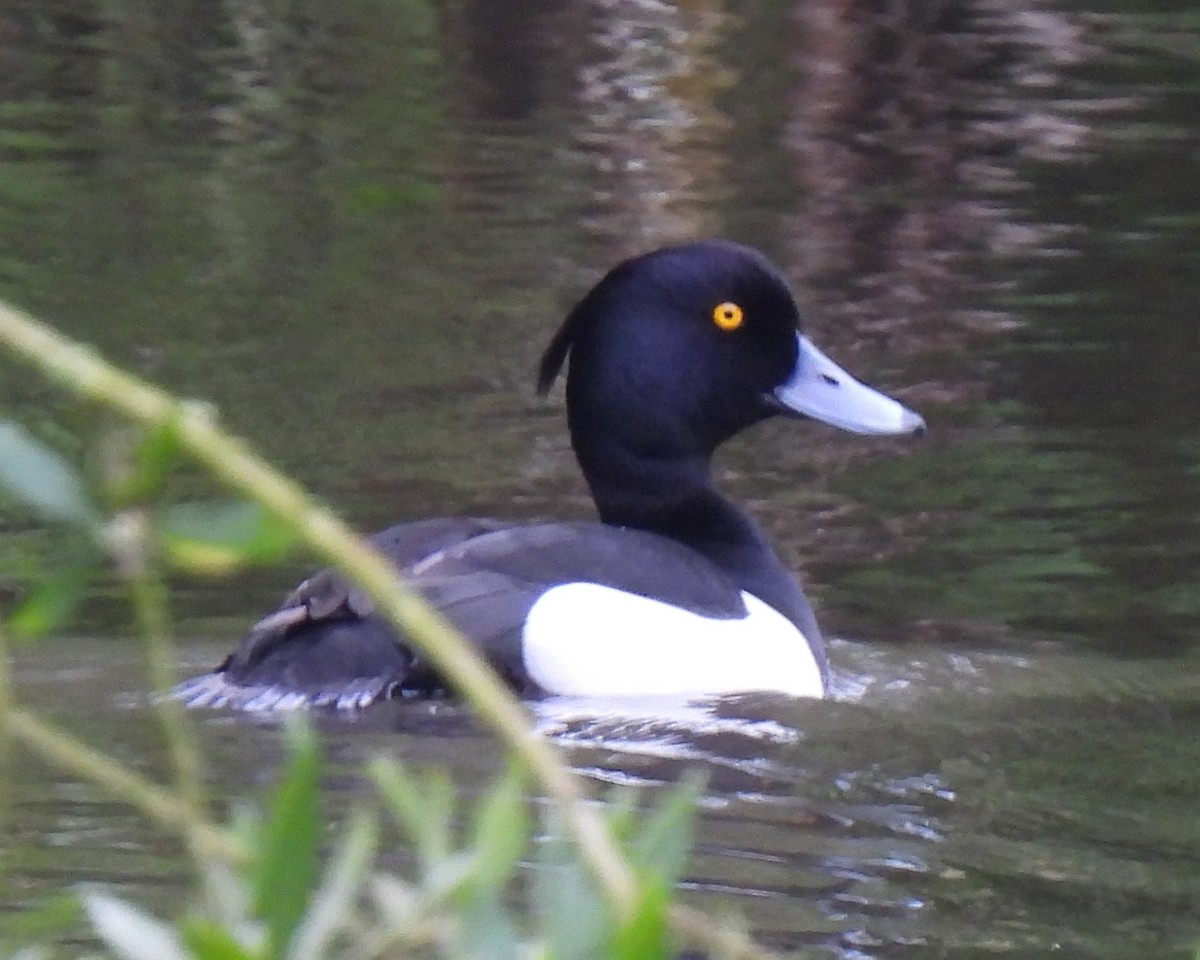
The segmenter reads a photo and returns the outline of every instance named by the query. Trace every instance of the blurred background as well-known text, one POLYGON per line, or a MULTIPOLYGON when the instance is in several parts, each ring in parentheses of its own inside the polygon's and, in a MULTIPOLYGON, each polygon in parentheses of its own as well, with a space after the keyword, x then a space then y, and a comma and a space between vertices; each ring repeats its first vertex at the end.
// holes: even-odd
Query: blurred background
MULTIPOLYGON (((633 720, 544 704, 541 717, 591 777, 655 786, 691 763, 709 767, 710 796, 688 896, 742 912, 767 943, 824 957, 1189 957, 1200 934, 1200 685, 1196 673, 1200 617, 1200 10, 1173 0, 688 0, 12 0, 0 7, 0 294, 155 382, 216 405, 222 421, 365 531, 405 518, 460 513, 547 519, 591 516, 563 428, 561 392, 533 397, 535 362, 566 310, 617 259, 677 240, 720 235, 761 247, 793 283, 812 337, 841 364, 925 414, 931 434, 924 442, 857 440, 813 424, 768 423, 730 444, 717 461, 722 487, 751 510, 805 585, 831 643, 839 697, 830 705, 741 698, 673 719, 633 720)), ((171 897, 171 847, 90 790, 20 766, 6 776, 14 808, 0 901, 10 909, 81 874, 128 885, 147 899, 171 897)), ((121 589, 99 587, 74 632, 24 652, 21 667, 33 701, 90 728, 151 771, 160 767, 121 589)), ((287 568, 180 586, 175 602, 187 671, 206 670, 311 563, 299 556, 287 568)), ((494 748, 466 717, 431 723, 428 705, 404 705, 368 723, 330 727, 345 762, 380 747, 482 777, 495 769, 494 748)), ((0 415, 30 424, 84 463, 107 419, 0 357, 0 415)), ((254 782, 275 750, 272 726, 207 717, 215 781, 234 796, 254 782)), ((9 591, 46 536, 21 517, 0 514, 0 590, 9 591)), ((203 494, 206 481, 185 471, 180 488, 203 494)))

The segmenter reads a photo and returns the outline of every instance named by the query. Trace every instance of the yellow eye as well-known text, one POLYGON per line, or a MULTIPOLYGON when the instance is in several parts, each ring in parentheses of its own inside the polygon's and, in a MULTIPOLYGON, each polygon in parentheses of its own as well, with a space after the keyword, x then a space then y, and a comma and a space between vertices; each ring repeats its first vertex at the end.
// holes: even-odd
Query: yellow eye
POLYGON ((714 308, 712 316, 713 322, 721 329, 725 331, 737 330, 744 323, 744 311, 737 303, 727 301, 719 304, 714 308))

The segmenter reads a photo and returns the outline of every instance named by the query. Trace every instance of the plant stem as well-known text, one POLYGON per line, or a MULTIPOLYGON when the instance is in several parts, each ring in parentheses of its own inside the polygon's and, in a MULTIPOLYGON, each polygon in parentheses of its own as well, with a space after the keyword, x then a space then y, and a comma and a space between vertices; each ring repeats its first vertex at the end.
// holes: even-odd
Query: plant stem
POLYGON ((0 617, 0 736, 5 736, 8 717, 15 705, 14 688, 12 673, 11 653, 5 622, 0 617))
MULTIPOLYGON (((312 551, 350 576, 373 598, 380 613, 411 637, 490 727, 494 729, 558 805, 578 845, 581 859, 597 878, 621 921, 631 920, 637 908, 637 880, 602 819, 588 807, 580 782, 551 743, 533 731, 523 708, 458 632, 400 579, 389 562, 352 533, 347 526, 250 451, 244 443, 218 429, 214 408, 201 402, 180 402, 169 394, 115 368, 90 349, 59 334, 0 301, 0 341, 71 391, 93 398, 150 427, 174 426, 182 445, 228 485, 267 507, 292 527, 312 551)), ((245 853, 229 836, 204 821, 191 803, 178 801, 151 784, 10 704, 7 727, 16 735, 64 767, 107 787, 164 825, 181 831, 195 849, 235 860, 245 853)), ((675 906, 670 918, 680 933, 709 944, 724 956, 757 960, 771 956, 737 931, 719 928, 698 911, 675 906)), ((170 675, 169 652, 164 640, 163 648, 152 655, 157 682, 170 675)), ((200 778, 187 757, 175 756, 179 776, 200 778)))
POLYGON ((128 803, 159 824, 185 837, 191 848, 202 855, 236 863, 245 861, 248 852, 228 834, 204 820, 191 805, 166 792, 112 758, 100 753, 93 747, 56 728, 21 708, 9 707, 6 725, 10 735, 32 748, 41 756, 74 775, 87 779, 128 803))
MULTIPOLYGON (((8 835, 13 801, 13 795, 11 771, 15 771, 14 743, 10 725, 11 714, 15 707, 15 700, 10 647, 4 619, 0 617, 0 785, 0 828, 8 835)), ((0 862, 0 871, 6 872, 7 862, 0 862)), ((7 855, 2 861, 8 861, 7 855)))
POLYGON ((142 560, 136 570, 132 571, 131 592, 135 614, 144 645, 149 678, 155 694, 155 707, 171 761, 178 793, 182 800, 198 817, 203 809, 203 794, 200 753, 192 727, 186 722, 183 705, 169 694, 176 682, 166 588, 158 572, 151 544, 145 543, 142 552, 142 560))
POLYGON ((288 523, 317 555, 342 569, 369 594, 382 615, 406 632, 486 722, 495 730, 560 806, 580 848, 580 856, 597 877, 620 918, 630 919, 636 907, 636 880, 602 820, 586 806, 580 783, 550 743, 533 732, 523 709, 474 650, 418 594, 402 582, 388 561, 360 540, 328 510, 317 506, 299 486, 270 468, 242 442, 218 429, 214 408, 199 402, 184 402, 108 364, 96 352, 65 337, 10 306, 0 302, 0 341, 69 389, 99 401, 152 428, 173 426, 182 445, 232 488, 258 501, 288 523))
POLYGON ((737 928, 719 925, 698 909, 684 905, 674 904, 668 910, 672 929, 686 940, 700 942, 710 951, 725 960, 779 960, 776 954, 760 946, 737 928))

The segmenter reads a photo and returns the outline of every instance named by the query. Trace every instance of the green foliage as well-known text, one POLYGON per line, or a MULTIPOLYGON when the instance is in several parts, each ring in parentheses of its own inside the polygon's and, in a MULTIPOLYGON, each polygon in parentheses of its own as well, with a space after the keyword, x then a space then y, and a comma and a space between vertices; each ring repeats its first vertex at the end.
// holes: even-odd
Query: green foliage
POLYGON ((9 624, 15 636, 24 639, 46 636, 70 620, 85 596, 94 572, 94 555, 74 553, 60 568, 46 570, 32 586, 25 598, 12 613, 9 624))
MULTIPOLYGON (((513 883, 530 851, 532 826, 523 766, 514 762, 460 818, 454 784, 444 772, 410 773, 393 760, 377 759, 367 768, 383 811, 416 855, 414 878, 378 870, 379 815, 362 811, 350 815, 341 840, 322 858, 321 757, 312 729, 299 722, 286 725, 287 763, 262 815, 242 814, 231 828, 250 852, 247 862, 234 866, 195 855, 203 894, 177 918, 161 919, 101 889, 89 888, 28 913, 19 930, 33 940, 82 916, 112 955, 123 960, 303 960, 370 955, 398 943, 446 957, 509 960, 532 953, 547 958, 656 960, 670 954, 668 915, 673 885, 686 859, 696 783, 685 783, 639 828, 629 794, 610 807, 610 825, 625 843, 639 883, 633 910, 621 920, 559 821, 551 815, 537 849, 527 911, 519 907, 513 883)), ((0 487, 12 502, 77 535, 71 559, 46 572, 8 622, 21 635, 43 635, 68 621, 98 568, 102 545, 121 558, 162 556, 192 572, 223 572, 241 563, 274 560, 292 542, 292 536, 260 505, 225 500, 164 504, 163 490, 179 448, 169 428, 134 439, 123 433, 107 447, 100 495, 93 495, 84 476, 70 461, 15 424, 0 424, 0 441, 7 465, 0 473, 0 487), (100 501, 118 505, 115 519, 104 521, 100 501)))
POLYGON ((109 431, 100 443, 101 475, 97 492, 77 465, 17 423, 0 420, 0 504, 34 516, 65 533, 54 555, 48 555, 26 579, 24 597, 9 617, 9 627, 18 638, 45 636, 69 622, 95 579, 105 573, 103 551, 108 550, 119 565, 141 568, 150 552, 162 555, 173 567, 194 574, 221 575, 247 565, 279 562, 295 543, 295 533, 260 504, 231 499, 162 503, 166 482, 179 458, 179 432, 171 425, 148 431, 109 431), (99 503, 111 504, 117 513, 107 519, 99 503))
MULTIPOLYGON (((391 614, 448 669, 472 679, 461 686, 513 752, 505 774, 464 811, 445 773, 407 771, 392 760, 376 760, 368 766, 376 808, 352 811, 331 843, 322 818, 321 758, 314 733, 300 722, 286 727, 288 759, 262 815, 238 811, 229 825, 215 823, 205 809, 201 766, 185 714, 168 698, 155 703, 173 769, 174 787, 163 787, 19 706, 5 646, 9 626, 34 634, 63 624, 106 553, 128 585, 154 688, 169 689, 172 657, 161 573, 164 558, 205 573, 278 556, 295 534, 370 585, 381 606, 404 594, 391 569, 294 487, 214 426, 211 417, 125 374, 0 303, 0 338, 62 381, 126 414, 140 426, 106 433, 100 443, 100 470, 87 472, 16 424, 0 422, 0 496, 51 525, 76 549, 70 562, 51 568, 16 615, 0 625, 0 731, 77 777, 87 779, 183 838, 196 891, 177 917, 162 919, 98 887, 79 890, 83 916, 111 956, 127 960, 312 960, 410 955, 503 960, 534 955, 551 960, 664 958, 670 954, 671 890, 685 861, 697 785, 689 781, 642 824, 628 791, 601 818, 555 752, 533 734, 512 696, 483 667, 469 668, 473 654, 458 636, 422 622, 417 611, 391 614), (256 503, 169 503, 167 483, 183 449, 256 503), (381 862, 379 837, 387 824, 416 855, 406 876, 381 862), (547 797, 545 822, 534 830, 526 777, 534 776, 547 797)), ((57 901, 30 915, 53 926, 65 907, 57 901)), ((704 924, 691 916, 693 934, 704 924)))
POLYGON ((572 853, 565 834, 552 823, 540 848, 531 896, 534 910, 545 928, 547 955, 555 960, 617 958, 654 960, 672 955, 667 919, 671 891, 685 864, 691 841, 691 824, 700 786, 698 779, 688 779, 668 793, 656 811, 642 824, 634 816, 633 794, 627 794, 612 805, 608 819, 635 866, 639 881, 638 898, 632 915, 623 922, 614 917, 591 876, 572 853))
POLYGON ((192 573, 209 574, 225 574, 247 564, 271 563, 281 560, 294 543, 294 535, 261 505, 239 501, 226 500, 183 503, 165 507, 159 517, 158 535, 166 556, 174 566, 192 573))
POLYGON ((318 870, 320 760, 314 736, 309 728, 293 723, 287 726, 290 762, 272 800, 258 843, 261 849, 255 859, 257 869, 253 879, 253 910, 266 925, 270 958, 282 958, 306 907, 306 897, 318 870))
POLYGON ((85 492, 85 487, 78 472, 59 454, 38 440, 19 424, 0 421, 0 490, 13 500, 50 522, 65 522, 88 528, 95 528, 99 522, 99 513, 85 492))
POLYGON ((75 532, 68 549, 56 551, 56 564, 40 564, 30 572, 25 595, 11 615, 9 625, 16 637, 27 638, 45 635, 68 621, 82 600, 100 560, 98 545, 101 535, 101 513, 89 494, 83 477, 70 461, 19 424, 0 420, 0 504, 75 532))
POLYGON ((180 442, 178 432, 173 423, 144 431, 133 427, 109 430, 101 447, 104 486, 109 502, 117 509, 152 501, 165 490, 166 481, 180 460, 180 442))
POLYGON ((30 909, 5 913, 3 929, 0 933, 0 952, 7 957, 7 951, 21 944, 49 938, 61 930, 75 926, 81 918, 81 900, 73 891, 56 895, 30 909))
POLYGON ((416 856, 410 877, 380 868, 380 813, 361 809, 351 813, 321 872, 318 850, 322 826, 319 748, 312 730, 302 722, 287 725, 288 758, 280 780, 266 803, 266 814, 243 816, 239 825, 251 852, 249 860, 234 869, 211 872, 202 896, 174 920, 156 918, 135 905, 95 888, 79 894, 91 929, 118 960, 324 960, 328 958, 421 954, 466 960, 513 960, 524 955, 560 960, 664 960, 673 953, 668 923, 671 890, 686 859, 699 782, 690 779, 668 793, 653 814, 641 822, 629 793, 609 804, 609 824, 623 837, 640 879, 636 909, 620 922, 552 813, 536 835, 522 769, 513 764, 472 804, 460 823, 450 782, 440 770, 417 774, 391 759, 375 758, 368 767, 383 813, 416 856), (533 844, 537 849, 528 890, 529 909, 522 908, 512 885, 533 844))
MULTIPOLYGON (((247 861, 234 865, 192 851, 201 894, 179 917, 162 920, 102 889, 88 888, 32 914, 23 929, 36 938, 78 916, 77 903, 94 933, 119 960, 309 960, 376 955, 395 944, 445 957, 502 960, 531 955, 564 960, 654 960, 670 955, 669 914, 672 887, 686 860, 697 785, 690 781, 668 796, 655 813, 640 826, 629 793, 610 806, 610 827, 624 843, 638 882, 632 912, 620 919, 587 863, 582 860, 557 816, 548 813, 528 889, 528 909, 522 908, 513 884, 530 853, 532 826, 524 766, 515 762, 460 816, 454 785, 443 771, 414 774, 393 760, 378 758, 367 766, 382 811, 415 855, 413 878, 378 870, 379 814, 353 812, 332 851, 322 856, 321 756, 314 732, 296 721, 285 726, 288 760, 262 815, 242 813, 229 829, 249 852, 247 861)), ((149 512, 166 553, 188 537, 251 558, 272 536, 259 508, 236 504, 185 504, 149 512)), ((54 471, 56 493, 26 505, 49 504, 45 514, 69 525, 95 527, 98 514, 69 462, 15 430, 8 434, 22 450, 32 450, 25 464, 54 471)), ((46 632, 65 622, 93 570, 78 563, 50 574, 9 622, 27 634, 46 632)), ((18 495, 37 487, 24 472, 13 470, 5 489, 18 495)), ((156 492, 151 485, 140 485, 140 495, 156 492)), ((191 568, 211 570, 218 565, 201 563, 191 568)))

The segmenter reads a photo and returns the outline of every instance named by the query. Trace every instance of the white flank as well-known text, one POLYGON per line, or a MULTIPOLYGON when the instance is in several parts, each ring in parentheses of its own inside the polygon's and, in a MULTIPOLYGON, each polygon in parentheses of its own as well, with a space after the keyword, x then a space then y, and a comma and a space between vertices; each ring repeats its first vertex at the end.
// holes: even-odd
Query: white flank
POLYGON ((523 635, 523 659, 530 677, 548 693, 571 696, 704 696, 761 691, 816 698, 824 697, 819 667, 803 634, 782 615, 749 593, 741 594, 750 613, 742 619, 711 619, 662 602, 592 583, 571 583, 554 587, 539 598, 528 614, 523 635))

